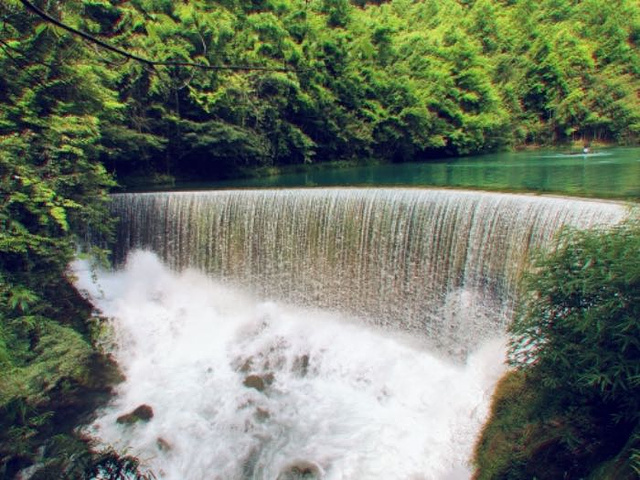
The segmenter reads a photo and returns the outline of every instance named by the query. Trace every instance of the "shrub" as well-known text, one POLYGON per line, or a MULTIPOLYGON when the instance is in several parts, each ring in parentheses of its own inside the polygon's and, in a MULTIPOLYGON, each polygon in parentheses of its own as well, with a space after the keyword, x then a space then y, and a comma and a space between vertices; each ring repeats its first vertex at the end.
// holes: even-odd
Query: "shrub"
POLYGON ((640 469, 640 225, 634 220, 606 230, 594 231, 563 231, 552 251, 535 257, 531 271, 525 278, 516 317, 510 328, 510 362, 513 369, 500 382, 494 395, 491 416, 484 428, 475 450, 475 479, 587 478, 596 479, 637 479, 640 469))

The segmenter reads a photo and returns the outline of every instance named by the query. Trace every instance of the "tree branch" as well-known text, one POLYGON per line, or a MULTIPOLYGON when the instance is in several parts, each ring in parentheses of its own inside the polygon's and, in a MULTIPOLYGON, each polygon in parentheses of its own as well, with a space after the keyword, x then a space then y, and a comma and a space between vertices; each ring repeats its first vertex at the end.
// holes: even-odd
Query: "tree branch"
POLYGON ((261 66, 217 65, 206 65, 201 63, 191 62, 156 61, 133 54, 113 46, 80 30, 74 28, 61 22, 40 9, 28 0, 19 0, 25 7, 25 8, 50 23, 71 33, 114 53, 149 66, 162 66, 193 67, 205 70, 211 70, 264 71, 292 72, 298 70, 286 68, 276 68, 261 66))

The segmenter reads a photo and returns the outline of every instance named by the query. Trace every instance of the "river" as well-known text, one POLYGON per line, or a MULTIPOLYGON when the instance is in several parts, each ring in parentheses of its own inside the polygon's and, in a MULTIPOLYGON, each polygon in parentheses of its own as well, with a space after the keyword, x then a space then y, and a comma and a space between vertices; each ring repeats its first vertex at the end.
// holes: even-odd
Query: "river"
POLYGON ((553 150, 538 150, 496 153, 480 156, 416 163, 388 164, 359 166, 340 166, 332 169, 322 165, 306 167, 302 172, 255 178, 234 180, 212 183, 180 183, 176 186, 181 189, 226 188, 275 188, 346 186, 378 186, 437 187, 562 194, 575 196, 605 198, 640 199, 640 148, 619 147, 592 151, 588 156, 577 152, 553 150))

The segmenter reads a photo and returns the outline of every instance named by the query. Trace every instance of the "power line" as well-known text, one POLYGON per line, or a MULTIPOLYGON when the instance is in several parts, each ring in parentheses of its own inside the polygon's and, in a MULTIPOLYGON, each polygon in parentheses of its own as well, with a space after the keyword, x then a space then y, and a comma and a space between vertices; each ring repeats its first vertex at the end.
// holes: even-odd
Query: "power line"
POLYGON ((132 60, 151 66, 163 66, 192 67, 209 70, 266 71, 292 72, 297 70, 284 67, 280 68, 260 66, 232 65, 206 65, 201 63, 191 62, 157 61, 146 58, 133 54, 109 44, 82 31, 65 24, 51 16, 27 0, 20 0, 26 9, 37 15, 47 21, 75 35, 100 46, 105 49, 132 60))

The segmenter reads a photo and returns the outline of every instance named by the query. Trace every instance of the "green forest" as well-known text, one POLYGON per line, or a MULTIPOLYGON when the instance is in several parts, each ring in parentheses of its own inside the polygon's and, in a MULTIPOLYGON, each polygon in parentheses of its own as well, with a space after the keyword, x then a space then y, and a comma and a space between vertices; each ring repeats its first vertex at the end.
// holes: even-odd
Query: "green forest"
POLYGON ((168 177, 220 179, 263 167, 368 158, 400 161, 485 152, 505 148, 566 142, 637 143, 640 133, 640 9, 635 1, 420 1, 396 0, 379 4, 344 0, 220 1, 198 0, 183 2, 152 0, 120 1, 38 2, 52 17, 149 63, 133 60, 53 25, 25 9, 22 1, 3 1, 0 63, 3 69, 1 134, 39 132, 44 129, 70 135, 79 151, 121 178, 140 176, 146 181, 168 177))
MULTIPOLYGON (((382 1, 350 0, 76 0, 2 0, 0 10, 0 320, 0 477, 8 478, 37 461, 48 466, 42 478, 82 478, 97 470, 135 469, 135 459, 120 459, 110 452, 92 453, 84 441, 69 433, 104 396, 118 371, 94 344, 100 321, 73 287, 66 269, 90 235, 109 238, 113 222, 108 213, 108 194, 120 185, 172 183, 175 179, 217 179, 269 173, 285 166, 354 161, 403 162, 555 144, 638 144, 640 138, 640 5, 636 0, 400 0, 382 1)), ((615 398, 636 416, 623 424, 637 445, 637 405, 615 398)), ((528 473, 511 475, 504 474, 485 478, 531 478, 528 473)), ((108 252, 93 248, 91 254, 104 259, 108 252)), ((631 389, 637 397, 637 364, 631 389)), ((637 452, 626 442, 619 449, 637 452)))

